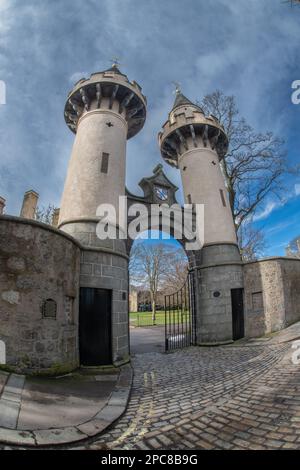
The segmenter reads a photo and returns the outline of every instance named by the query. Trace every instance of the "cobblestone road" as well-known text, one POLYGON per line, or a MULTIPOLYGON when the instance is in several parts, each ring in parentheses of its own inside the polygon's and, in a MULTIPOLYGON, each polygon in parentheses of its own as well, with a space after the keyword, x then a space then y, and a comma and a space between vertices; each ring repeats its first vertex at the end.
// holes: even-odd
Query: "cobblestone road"
POLYGON ((159 353, 138 354, 133 358, 134 382, 130 401, 126 412, 109 431, 95 439, 67 448, 82 449, 181 449, 300 449, 300 366, 293 365, 291 359, 292 343, 208 348, 191 348, 166 355, 159 353))
POLYGON ((211 348, 207 349, 193 348, 176 352, 168 355, 157 353, 137 355, 133 362, 135 376, 131 399, 126 413, 108 433, 80 448, 102 449, 106 448, 121 449, 287 449, 300 448, 300 366, 293 365, 291 361, 291 343, 273 345, 211 348))

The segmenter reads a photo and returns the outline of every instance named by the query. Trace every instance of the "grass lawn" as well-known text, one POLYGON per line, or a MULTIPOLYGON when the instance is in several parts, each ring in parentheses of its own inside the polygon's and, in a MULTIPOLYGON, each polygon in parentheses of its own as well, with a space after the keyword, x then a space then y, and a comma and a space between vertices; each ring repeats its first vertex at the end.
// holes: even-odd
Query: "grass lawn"
MULTIPOLYGON (((130 321, 130 325, 135 326, 153 326, 152 317, 152 312, 130 312, 129 317, 130 321)), ((175 311, 170 313, 170 320, 168 312, 167 318, 167 322, 174 323, 184 323, 189 321, 189 311, 182 315, 181 316, 181 312, 175 311)), ((165 324, 165 311, 156 311, 156 318, 155 325, 161 325, 161 326, 165 324)))

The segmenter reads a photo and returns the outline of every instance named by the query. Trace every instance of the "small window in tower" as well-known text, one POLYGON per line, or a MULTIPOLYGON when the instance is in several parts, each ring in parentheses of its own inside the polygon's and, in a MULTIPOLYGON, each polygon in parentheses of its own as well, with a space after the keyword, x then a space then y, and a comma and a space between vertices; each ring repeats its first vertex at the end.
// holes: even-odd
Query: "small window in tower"
POLYGON ((104 152, 102 154, 101 168, 101 172, 103 173, 107 173, 108 171, 108 166, 109 154, 104 152))
POLYGON ((224 194, 224 192, 221 188, 220 190, 220 194, 223 206, 226 207, 226 202, 224 194))
POLYGON ((188 204, 192 204, 192 201, 191 196, 189 193, 187 196, 188 204))
POLYGON ((57 302, 52 299, 48 299, 44 301, 42 305, 42 314, 44 318, 51 318, 56 319, 57 307, 57 302))

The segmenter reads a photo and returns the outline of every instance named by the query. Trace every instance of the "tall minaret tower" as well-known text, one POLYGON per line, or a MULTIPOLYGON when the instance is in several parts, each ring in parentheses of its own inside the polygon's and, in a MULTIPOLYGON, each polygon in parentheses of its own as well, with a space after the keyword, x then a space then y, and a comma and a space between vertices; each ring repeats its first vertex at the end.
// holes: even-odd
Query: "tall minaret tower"
MULTIPOLYGON (((58 227, 78 240, 82 247, 80 286, 80 337, 81 361, 84 365, 119 364, 129 359, 128 330, 128 258, 124 239, 100 239, 97 235, 96 228, 99 221, 97 210, 100 204, 112 204, 118 216, 119 204, 119 196, 125 195, 126 141, 136 135, 143 127, 146 115, 146 99, 137 83, 131 82, 119 69, 116 61, 110 69, 92 74, 89 79, 80 79, 69 94, 65 107, 65 119, 70 130, 76 134, 68 169, 61 204, 58 227), (96 333, 98 327, 103 337, 96 333), (102 351, 97 351, 102 346, 102 351)), ((117 225, 113 217, 108 223, 117 225)))
MULTIPOLYGON (((204 204, 204 245, 197 259, 199 264, 194 269, 197 292, 196 308, 197 312, 197 340, 199 344, 223 343, 235 339, 235 295, 240 295, 241 300, 243 282, 241 261, 232 214, 228 198, 228 194, 219 161, 224 158, 228 147, 227 137, 221 124, 214 116, 205 116, 203 110, 184 96, 177 87, 175 102, 167 120, 158 136, 161 153, 166 162, 180 170, 183 186, 185 203, 204 204)), ((239 320, 243 317, 241 312, 239 320)))
POLYGON ((102 203, 111 203, 117 210, 119 195, 125 195, 126 141, 137 134, 144 125, 146 112, 146 99, 141 92, 139 85, 135 82, 130 82, 126 76, 120 72, 116 63, 106 71, 92 74, 90 78, 80 80, 69 94, 65 108, 65 119, 68 126, 76 135, 68 170, 60 209, 59 228, 64 229, 75 221, 95 219, 97 207, 102 203))

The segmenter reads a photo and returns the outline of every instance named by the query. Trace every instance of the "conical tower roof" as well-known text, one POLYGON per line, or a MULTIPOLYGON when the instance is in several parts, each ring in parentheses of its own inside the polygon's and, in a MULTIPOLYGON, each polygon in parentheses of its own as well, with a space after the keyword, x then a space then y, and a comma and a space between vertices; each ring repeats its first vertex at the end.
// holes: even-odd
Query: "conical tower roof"
POLYGON ((179 106, 186 105, 187 105, 198 106, 193 103, 186 97, 183 95, 181 91, 177 91, 174 103, 172 110, 173 110, 179 106))

